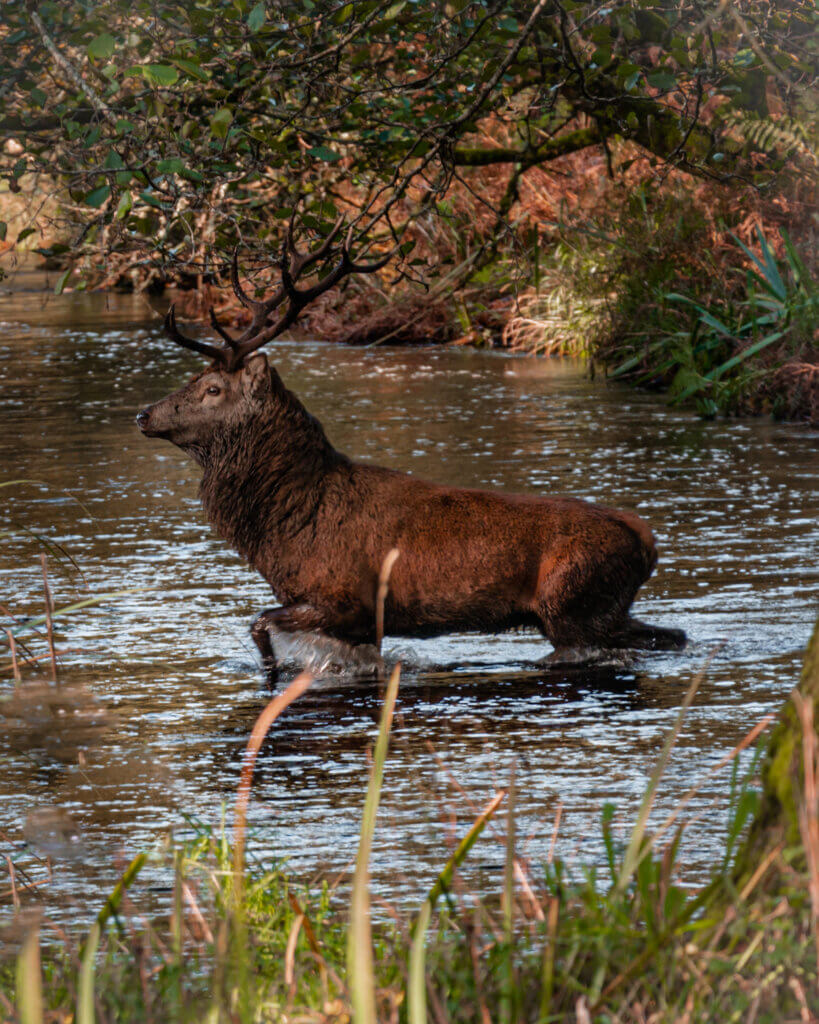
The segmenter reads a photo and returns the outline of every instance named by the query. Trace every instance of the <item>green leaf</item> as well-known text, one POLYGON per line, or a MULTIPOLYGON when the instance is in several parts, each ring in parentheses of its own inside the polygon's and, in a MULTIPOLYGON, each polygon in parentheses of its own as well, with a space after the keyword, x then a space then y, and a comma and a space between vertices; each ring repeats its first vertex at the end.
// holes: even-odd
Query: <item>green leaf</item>
POLYGON ((336 11, 332 18, 333 24, 340 25, 346 22, 352 16, 354 8, 352 3, 346 3, 343 7, 336 11))
POLYGON ((648 83, 653 87, 662 90, 669 90, 675 88, 677 84, 677 80, 675 76, 665 71, 657 71, 647 76, 648 83))
POLYGON ((222 139, 226 137, 233 117, 232 109, 228 107, 223 107, 216 112, 210 119, 210 129, 212 134, 216 137, 222 139))
POLYGON ((250 31, 255 34, 260 30, 266 19, 266 10, 265 3, 261 2, 254 6, 250 12, 247 19, 247 25, 250 31))
POLYGON ((126 191, 121 195, 115 214, 117 220, 123 220, 132 209, 132 197, 130 191, 126 191))
POLYGON ((310 155, 324 161, 333 162, 341 159, 340 154, 326 146, 322 145, 310 148, 307 152, 310 155))
POLYGON ((57 280, 54 287, 54 294, 58 295, 62 294, 68 279, 71 273, 73 268, 70 267, 63 272, 57 280))
POLYGON ((616 377, 624 374, 638 366, 649 353, 655 352, 665 346, 667 339, 661 338, 648 346, 647 352, 631 357, 619 365, 612 371, 611 376, 616 377))
POLYGON ((170 87, 178 81, 179 73, 176 68, 165 65, 149 64, 145 65, 134 65, 127 69, 125 75, 140 75, 150 84, 156 87, 170 87))
POLYGON ((773 253, 764 236, 757 226, 757 235, 759 239, 762 253, 762 259, 753 252, 736 236, 732 236, 748 257, 761 272, 763 287, 781 301, 785 301, 787 297, 787 289, 779 273, 773 253))
POLYGON ((171 86, 177 82, 179 75, 176 68, 165 65, 151 65, 142 65, 142 74, 149 83, 159 87, 167 87, 171 86))
POLYGON ((156 166, 157 172, 161 174, 180 174, 185 168, 183 161, 177 157, 160 160, 156 166))
POLYGON ((99 60, 103 60, 109 58, 114 53, 115 47, 115 41, 113 36, 108 33, 102 33, 93 39, 88 46, 87 51, 90 57, 99 60))
POLYGON ((720 379, 723 374, 782 338, 786 332, 782 331, 773 332, 747 347, 706 375, 716 380, 720 379))
POLYGON ((7 223, 4 221, 0 221, 0 242, 5 241, 7 234, 7 223))
POLYGON ((162 209, 163 205, 160 199, 156 197, 153 193, 147 190, 143 190, 140 194, 142 201, 151 206, 158 209, 162 209))
POLYGON ((385 12, 382 21, 389 21, 396 18, 406 5, 406 0, 399 0, 399 2, 393 3, 385 12))
POLYGON ((211 78, 211 74, 207 69, 203 69, 199 64, 187 59, 177 58, 173 58, 173 63, 181 70, 188 75, 200 81, 208 82, 211 78))
POLYGON ((795 282, 797 286, 809 288, 810 280, 810 276, 808 271, 796 250, 792 241, 786 229, 782 227, 780 232, 785 248, 789 266, 795 282))
POLYGON ((29 227, 22 230, 18 235, 16 240, 16 244, 18 244, 35 233, 35 228, 29 227))
POLYGON ((111 189, 107 184, 94 190, 87 194, 84 200, 85 205, 95 208, 100 208, 109 197, 111 193, 111 189))
POLYGON ((627 77, 624 83, 624 89, 628 92, 632 91, 640 79, 642 73, 638 69, 627 77))

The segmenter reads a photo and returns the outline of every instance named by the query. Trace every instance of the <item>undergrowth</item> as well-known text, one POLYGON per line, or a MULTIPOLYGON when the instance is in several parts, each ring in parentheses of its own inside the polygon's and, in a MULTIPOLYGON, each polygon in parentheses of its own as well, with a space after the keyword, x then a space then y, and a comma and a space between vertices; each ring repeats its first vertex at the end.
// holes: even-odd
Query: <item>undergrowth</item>
POLYGON ((368 865, 399 677, 397 668, 388 683, 362 820, 359 854, 348 897, 325 886, 313 891, 294 884, 280 864, 244 860, 245 816, 256 755, 274 719, 309 686, 309 677, 300 677, 266 707, 249 741, 237 798, 233 831, 197 826, 193 838, 164 852, 174 876, 168 916, 144 917, 138 876, 147 858, 137 855, 80 943, 52 928, 48 943, 40 943, 50 924, 31 913, 18 919, 19 951, 11 958, 7 942, 0 977, 0 1002, 7 1020, 21 1023, 119 1021, 407 1021, 411 1024, 483 1021, 582 1022, 809 1021, 819 1008, 817 901, 819 894, 819 809, 816 796, 819 768, 811 695, 819 689, 819 625, 810 647, 802 682, 806 699, 795 698, 802 727, 797 839, 770 845, 748 868, 744 836, 758 808, 757 754, 748 773, 739 772, 737 755, 753 746, 769 719, 759 724, 708 776, 732 766, 734 784, 723 858, 706 886, 696 891, 678 882, 677 852, 685 824, 682 814, 696 787, 655 831, 648 830, 649 813, 698 684, 694 683, 658 758, 632 834, 620 844, 612 831, 613 807, 604 807, 601 824, 608 861, 603 868, 574 871, 559 857, 535 868, 519 855, 515 839, 515 781, 496 793, 458 844, 442 854, 442 873, 416 913, 400 911, 372 919, 368 865), (482 896, 468 889, 458 869, 492 817, 505 817, 505 864, 498 890, 482 896))
POLYGON ((715 189, 684 182, 643 180, 618 196, 611 195, 590 218, 567 217, 559 223, 556 240, 541 251, 540 286, 522 292, 515 313, 504 327, 502 339, 510 347, 537 352, 578 354, 618 379, 668 394, 671 403, 692 405, 701 416, 768 413, 778 417, 819 422, 819 352, 816 333, 819 299, 812 234, 806 227, 799 198, 740 203, 715 189), (794 242, 786 224, 796 228, 798 242, 794 242))

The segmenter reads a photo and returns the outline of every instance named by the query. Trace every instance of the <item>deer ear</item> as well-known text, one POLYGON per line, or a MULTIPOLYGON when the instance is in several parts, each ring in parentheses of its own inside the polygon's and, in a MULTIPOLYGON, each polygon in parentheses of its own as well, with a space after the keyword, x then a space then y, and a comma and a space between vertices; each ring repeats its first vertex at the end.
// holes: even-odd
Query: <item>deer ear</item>
POLYGON ((264 353, 258 352, 246 359, 242 367, 242 383, 245 390, 255 395, 270 387, 270 374, 267 357, 264 353))

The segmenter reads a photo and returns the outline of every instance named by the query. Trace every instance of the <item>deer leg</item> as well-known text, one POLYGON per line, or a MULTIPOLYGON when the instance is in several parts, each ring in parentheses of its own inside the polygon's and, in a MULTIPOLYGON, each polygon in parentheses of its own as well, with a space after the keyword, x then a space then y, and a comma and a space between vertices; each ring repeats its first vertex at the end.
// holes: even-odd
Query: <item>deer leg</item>
POLYGON ((260 652, 268 682, 272 688, 278 680, 279 670, 269 632, 296 633, 311 633, 341 641, 351 645, 374 642, 374 628, 362 630, 355 616, 331 616, 307 604, 295 604, 263 611, 252 624, 251 635, 260 652))
POLYGON ((295 604, 293 605, 265 610, 255 619, 251 627, 251 635, 262 656, 262 661, 268 682, 272 687, 278 680, 279 670, 270 636, 271 631, 290 633, 316 631, 323 625, 323 619, 317 611, 307 604, 295 604))

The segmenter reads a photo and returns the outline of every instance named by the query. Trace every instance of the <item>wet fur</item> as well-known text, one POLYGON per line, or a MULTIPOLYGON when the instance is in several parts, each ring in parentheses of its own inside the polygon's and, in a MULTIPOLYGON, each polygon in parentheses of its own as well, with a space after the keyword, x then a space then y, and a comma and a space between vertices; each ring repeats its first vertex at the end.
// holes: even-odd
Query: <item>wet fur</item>
MULTIPOLYGON (((269 631, 316 632, 353 644, 374 643, 376 590, 380 566, 392 547, 401 551, 391 575, 385 610, 385 632, 393 636, 426 637, 461 631, 498 632, 521 626, 535 627, 558 648, 595 647, 679 648, 685 642, 683 632, 644 625, 627 614, 639 588, 650 576, 658 557, 650 529, 640 517, 570 498, 550 498, 446 487, 391 470, 354 461, 333 448, 322 427, 265 362, 264 373, 238 414, 220 424, 205 440, 177 442, 203 466, 200 494, 208 518, 218 531, 268 582, 283 607, 264 612, 252 631, 272 679, 276 672, 269 631)), ((145 431, 174 440, 172 431, 150 430, 145 431)), ((150 414, 178 396, 171 396, 145 412, 150 414)), ((184 416, 184 403, 176 402, 175 414, 184 416)))

